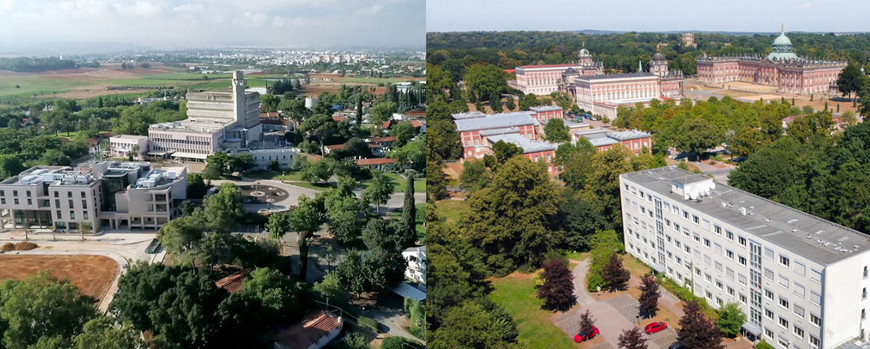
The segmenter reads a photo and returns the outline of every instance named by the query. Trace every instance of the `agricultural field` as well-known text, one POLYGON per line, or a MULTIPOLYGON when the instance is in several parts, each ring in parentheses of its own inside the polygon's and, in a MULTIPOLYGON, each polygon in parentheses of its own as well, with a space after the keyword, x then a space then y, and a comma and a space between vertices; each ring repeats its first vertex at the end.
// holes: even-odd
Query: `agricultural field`
POLYGON ((101 300, 106 294, 118 271, 119 267, 115 260, 105 256, 89 255, 9 255, 0 255, 0 280, 17 279, 22 279, 38 273, 43 270, 48 270, 56 279, 68 279, 84 294, 101 300))

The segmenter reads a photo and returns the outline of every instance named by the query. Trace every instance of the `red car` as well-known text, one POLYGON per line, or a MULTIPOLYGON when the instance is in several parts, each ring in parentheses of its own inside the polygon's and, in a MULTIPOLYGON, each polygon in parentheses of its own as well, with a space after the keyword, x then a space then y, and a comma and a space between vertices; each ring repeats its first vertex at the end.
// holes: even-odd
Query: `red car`
POLYGON ((587 340, 591 339, 595 337, 600 333, 598 329, 598 328, 593 326, 592 329, 591 333, 587 334, 585 334, 581 332, 574 336, 575 343, 580 343, 587 340))
POLYGON ((659 332, 667 328, 669 326, 664 322, 654 322, 645 326, 645 330, 644 328, 645 333, 650 334, 659 332))

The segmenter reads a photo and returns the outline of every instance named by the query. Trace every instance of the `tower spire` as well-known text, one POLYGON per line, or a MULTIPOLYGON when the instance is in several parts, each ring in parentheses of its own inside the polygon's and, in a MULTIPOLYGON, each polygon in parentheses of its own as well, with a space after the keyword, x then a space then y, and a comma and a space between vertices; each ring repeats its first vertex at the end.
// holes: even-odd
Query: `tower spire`
POLYGON ((784 24, 781 24, 781 34, 784 34, 784 24))
POLYGON ((638 71, 639 73, 643 72, 641 60, 639 60, 638 63, 638 71))

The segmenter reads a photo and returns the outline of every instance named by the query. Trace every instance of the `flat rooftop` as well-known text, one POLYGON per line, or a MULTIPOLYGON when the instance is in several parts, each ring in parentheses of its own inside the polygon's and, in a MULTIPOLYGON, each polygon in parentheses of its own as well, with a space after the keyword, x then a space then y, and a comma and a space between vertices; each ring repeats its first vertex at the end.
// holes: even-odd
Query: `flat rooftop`
POLYGON ((655 192, 659 195, 678 202, 682 205, 704 213, 714 218, 732 225, 749 234, 761 238, 794 254, 823 265, 832 264, 864 252, 870 249, 870 237, 863 233, 755 195, 717 182, 710 196, 705 196, 697 200, 685 200, 683 196, 671 192, 671 186, 674 181, 684 184, 709 179, 709 177, 692 173, 670 166, 661 168, 623 174, 622 177, 655 192), (741 207, 747 211, 745 215, 741 213, 741 207))
POLYGON ((459 132, 467 131, 493 129, 514 127, 528 125, 539 125, 539 122, 531 117, 532 112, 526 111, 517 112, 503 113, 485 115, 485 117, 463 118, 457 118, 458 114, 454 114, 455 123, 459 132))
POLYGON ((19 175, 8 178, 0 183, 4 185, 29 185, 33 186, 45 183, 52 185, 77 186, 88 186, 96 180, 90 172, 74 170, 73 168, 64 166, 35 166, 20 173, 19 175))
POLYGON ((149 126, 149 130, 156 130, 170 132, 182 132, 205 133, 213 133, 221 130, 233 123, 236 120, 224 119, 215 119, 198 118, 194 119, 186 119, 178 121, 152 124, 149 126))
POLYGON ((172 183, 181 177, 181 175, 186 168, 184 167, 163 167, 153 169, 143 174, 135 183, 130 185, 130 189, 147 189, 172 183))
POLYGON ((502 135, 496 135, 487 137, 488 141, 493 144, 499 141, 503 141, 507 143, 511 143, 522 148, 524 154, 544 151, 555 150, 559 145, 542 141, 534 141, 522 136, 518 134, 504 134, 502 135))

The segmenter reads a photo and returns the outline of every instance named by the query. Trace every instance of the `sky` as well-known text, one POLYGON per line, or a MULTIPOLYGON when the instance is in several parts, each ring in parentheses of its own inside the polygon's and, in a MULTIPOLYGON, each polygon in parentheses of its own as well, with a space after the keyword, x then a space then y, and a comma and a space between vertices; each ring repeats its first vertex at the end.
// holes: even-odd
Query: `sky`
POLYGON ((425 47, 425 0, 0 0, 0 45, 40 42, 112 42, 193 47, 206 47, 210 45, 291 46, 418 47, 425 47))
POLYGON ((459 31, 478 31, 545 30, 561 31, 586 29, 624 31, 643 31, 652 32, 693 30, 704 31, 757 32, 777 32, 784 23, 786 31, 831 32, 865 32, 870 30, 866 17, 870 10, 870 1, 840 0, 681 0, 632 1, 628 0, 531 0, 427 0, 426 8, 427 32, 459 31))

